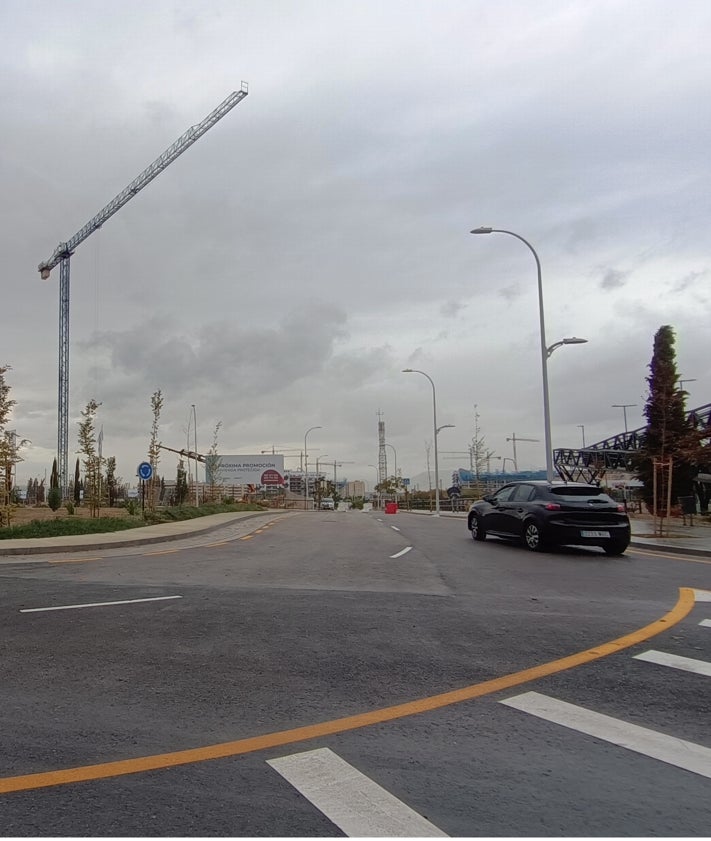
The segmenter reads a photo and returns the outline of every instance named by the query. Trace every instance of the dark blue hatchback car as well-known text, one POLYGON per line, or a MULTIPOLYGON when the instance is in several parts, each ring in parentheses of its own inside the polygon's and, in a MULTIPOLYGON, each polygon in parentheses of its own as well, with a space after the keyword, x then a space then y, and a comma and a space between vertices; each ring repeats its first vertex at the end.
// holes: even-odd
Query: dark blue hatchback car
POLYGON ((559 545, 599 546, 609 555, 621 555, 630 543, 630 523, 625 509, 597 486, 580 483, 537 481, 518 481, 506 485, 494 493, 471 505, 468 515, 468 527, 474 540, 480 541, 491 535, 499 537, 521 539, 530 551, 541 551, 548 546, 559 545))

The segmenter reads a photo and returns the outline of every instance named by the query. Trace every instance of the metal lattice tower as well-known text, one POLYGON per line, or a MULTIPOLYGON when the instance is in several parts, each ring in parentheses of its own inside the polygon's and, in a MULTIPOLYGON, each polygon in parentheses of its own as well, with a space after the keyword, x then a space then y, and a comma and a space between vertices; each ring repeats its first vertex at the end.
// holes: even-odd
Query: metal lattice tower
POLYGON ((59 314, 58 426, 57 450, 59 479, 63 497, 67 495, 68 481, 69 336, 70 288, 70 257, 78 246, 140 191, 241 101, 248 93, 247 84, 243 82, 240 90, 232 93, 199 124, 192 126, 73 236, 66 242, 61 242, 48 260, 39 264, 38 269, 42 278, 47 280, 53 268, 60 265, 59 314))
POLYGON ((379 419, 378 423, 379 443, 378 473, 379 479, 379 483, 382 484, 387 481, 387 461, 385 441, 385 423, 382 419, 382 412, 379 410, 377 414, 379 419))

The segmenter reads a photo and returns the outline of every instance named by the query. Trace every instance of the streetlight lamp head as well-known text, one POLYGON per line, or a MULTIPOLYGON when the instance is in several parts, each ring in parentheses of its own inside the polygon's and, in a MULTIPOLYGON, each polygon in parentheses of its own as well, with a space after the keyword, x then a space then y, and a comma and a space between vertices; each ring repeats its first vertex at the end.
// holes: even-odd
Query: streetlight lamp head
POLYGON ((585 338, 573 337, 569 337, 562 340, 563 344, 579 344, 586 343, 589 341, 585 338))
POLYGON ((414 370, 410 368, 406 368, 408 369, 402 369, 402 372, 405 373, 410 373, 414 372, 414 370))
POLYGON ((475 234, 489 234, 493 232, 493 228, 491 227, 481 226, 470 231, 470 233, 475 234))

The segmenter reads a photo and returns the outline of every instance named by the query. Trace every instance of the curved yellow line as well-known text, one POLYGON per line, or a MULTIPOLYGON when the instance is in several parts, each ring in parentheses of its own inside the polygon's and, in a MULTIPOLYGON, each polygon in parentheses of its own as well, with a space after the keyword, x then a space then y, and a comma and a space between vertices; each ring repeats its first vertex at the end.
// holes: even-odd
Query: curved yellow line
POLYGON ((240 755, 352 730, 429 711, 503 690, 599 659, 646 640, 668 629, 686 617, 693 608, 695 600, 694 589, 680 588, 678 601, 672 610, 656 621, 638 630, 596 647, 537 666, 467 687, 372 711, 316 724, 204 747, 73 768, 4 778, 0 778, 0 793, 27 790, 143 772, 214 759, 240 755))

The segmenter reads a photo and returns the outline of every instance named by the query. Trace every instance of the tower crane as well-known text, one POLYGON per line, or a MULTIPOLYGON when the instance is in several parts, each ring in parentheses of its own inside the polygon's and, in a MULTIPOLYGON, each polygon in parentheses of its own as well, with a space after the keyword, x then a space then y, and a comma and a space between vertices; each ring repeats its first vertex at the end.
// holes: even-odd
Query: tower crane
POLYGON ((60 270, 59 301, 59 353, 58 376, 58 435, 57 439, 58 469, 62 494, 66 498, 68 483, 68 415, 69 391, 69 344, 70 258, 77 247, 112 216, 239 103, 248 93, 248 85, 243 81, 240 90, 232 92, 228 97, 199 123, 192 126, 66 242, 61 241, 49 259, 39 264, 38 269, 43 280, 48 279, 52 270, 59 264, 60 270))

